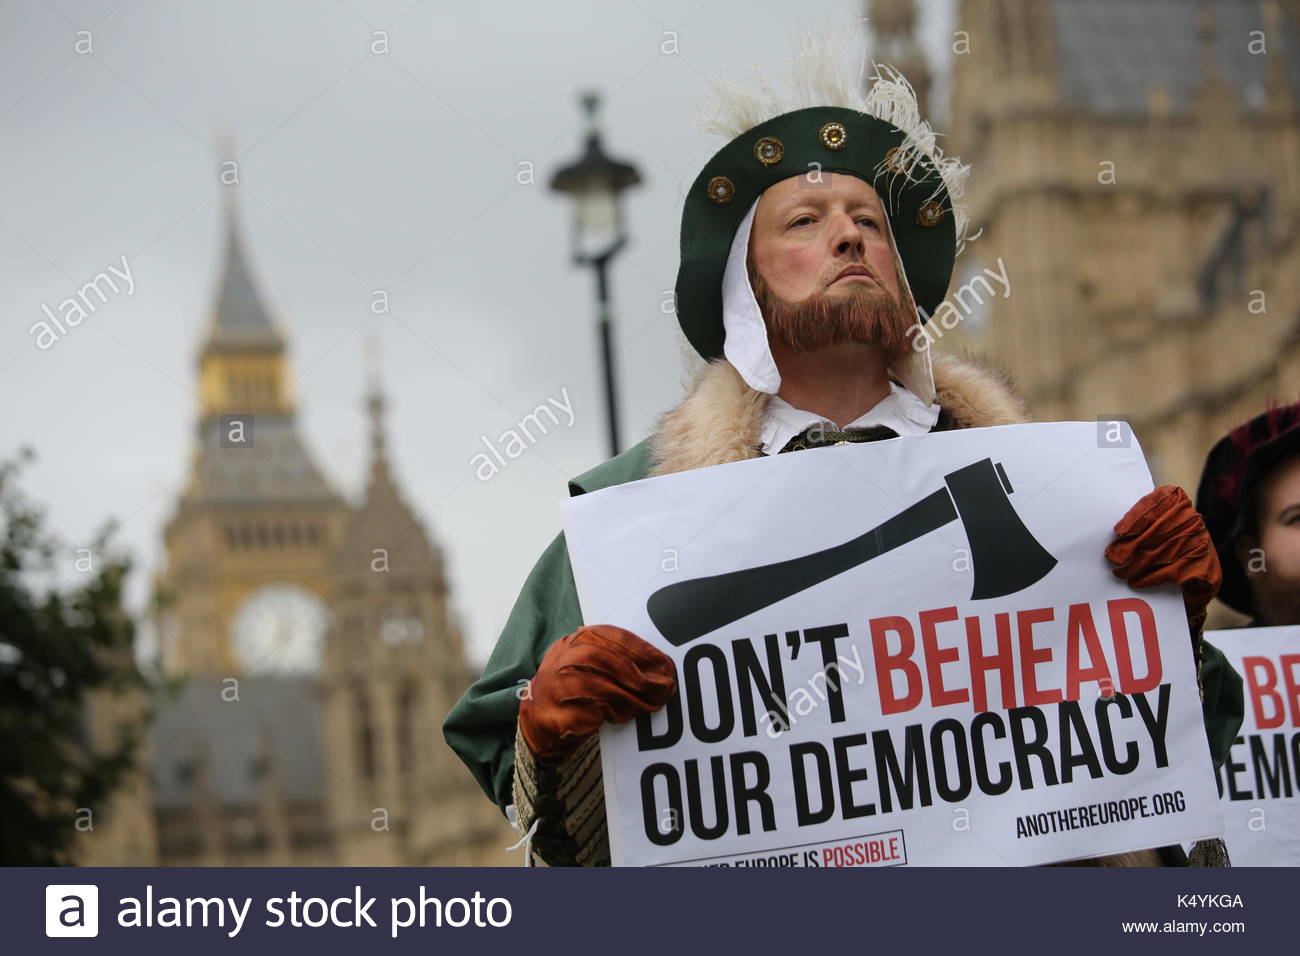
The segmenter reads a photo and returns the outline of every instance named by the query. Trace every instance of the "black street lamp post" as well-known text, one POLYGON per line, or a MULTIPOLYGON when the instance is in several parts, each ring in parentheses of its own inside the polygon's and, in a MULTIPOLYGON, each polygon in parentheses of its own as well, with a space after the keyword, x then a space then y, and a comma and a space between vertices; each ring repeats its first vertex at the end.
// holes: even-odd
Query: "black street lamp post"
POLYGON ((550 183, 552 190, 573 196, 574 216, 572 227, 573 258, 576 264, 593 266, 596 277, 599 333, 606 393, 611 457, 620 451, 609 292, 608 267, 611 259, 627 242, 621 198, 622 191, 641 182, 640 174, 634 166, 611 159, 602 149, 596 119, 599 97, 596 93, 587 93, 581 98, 588 122, 585 152, 577 161, 558 170, 550 183))

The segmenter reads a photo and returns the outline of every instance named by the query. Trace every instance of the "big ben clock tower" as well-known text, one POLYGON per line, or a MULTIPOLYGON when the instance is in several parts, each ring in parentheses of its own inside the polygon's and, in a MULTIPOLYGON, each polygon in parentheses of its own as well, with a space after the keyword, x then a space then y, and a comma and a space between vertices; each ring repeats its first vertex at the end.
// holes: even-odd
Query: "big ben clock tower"
POLYGON ((226 240, 215 312, 198 363, 201 404, 196 430, 197 441, 187 485, 164 534, 168 568, 160 580, 163 659, 168 672, 228 676, 274 673, 311 673, 318 668, 328 618, 330 557, 342 534, 347 507, 324 480, 297 433, 283 337, 265 311, 250 274, 233 204, 226 204, 226 240))
POLYGON ((164 672, 178 677, 176 693, 160 698, 149 740, 153 812, 159 861, 165 865, 458 865, 502 862, 509 831, 436 731, 451 704, 472 678, 445 580, 443 552, 402 497, 387 452, 381 392, 376 381, 370 396, 371 466, 363 497, 351 505, 332 490, 298 436, 283 330, 272 321, 255 288, 234 209, 228 204, 217 301, 198 359, 200 402, 190 474, 164 532, 166 563, 156 585, 164 672))

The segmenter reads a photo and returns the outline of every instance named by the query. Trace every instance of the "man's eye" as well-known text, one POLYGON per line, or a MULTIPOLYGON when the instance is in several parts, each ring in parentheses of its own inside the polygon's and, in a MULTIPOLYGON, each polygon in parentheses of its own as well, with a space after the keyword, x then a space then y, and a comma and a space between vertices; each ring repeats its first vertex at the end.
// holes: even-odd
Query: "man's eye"
POLYGON ((878 224, 875 219, 868 217, 862 217, 857 220, 859 224, 864 224, 874 228, 879 228, 878 224))

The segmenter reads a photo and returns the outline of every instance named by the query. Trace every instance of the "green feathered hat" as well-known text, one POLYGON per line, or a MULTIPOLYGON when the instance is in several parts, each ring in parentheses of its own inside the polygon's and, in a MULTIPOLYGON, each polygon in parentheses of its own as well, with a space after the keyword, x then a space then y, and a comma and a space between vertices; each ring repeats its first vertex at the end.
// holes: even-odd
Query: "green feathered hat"
POLYGON ((966 219, 953 200, 960 197, 970 167, 943 155, 928 124, 920 119, 914 92, 901 75, 879 66, 871 89, 858 108, 842 106, 812 106, 781 113, 738 134, 707 162, 685 197, 680 243, 681 259, 676 285, 676 310, 682 330, 696 351, 707 360, 724 355, 723 278, 733 237, 750 208, 768 187, 796 175, 841 173, 857 176, 876 189, 888 217, 893 239, 923 323, 946 296, 955 257, 964 238, 966 219))

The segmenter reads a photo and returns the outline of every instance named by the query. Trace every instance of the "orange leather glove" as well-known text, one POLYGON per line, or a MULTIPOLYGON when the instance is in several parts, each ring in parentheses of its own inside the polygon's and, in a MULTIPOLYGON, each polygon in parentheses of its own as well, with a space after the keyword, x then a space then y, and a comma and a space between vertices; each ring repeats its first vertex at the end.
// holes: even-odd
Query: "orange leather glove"
POLYGON ((1188 618, 1200 617, 1220 588, 1222 578, 1220 564, 1211 538, 1203 520, 1184 491, 1174 484, 1157 487, 1140 499, 1115 526, 1116 539, 1106 548, 1105 557, 1116 565, 1112 572, 1136 588, 1172 582, 1181 586, 1188 618))
POLYGON ((660 709, 676 690, 675 665, 671 658, 627 630, 611 625, 585 626, 556 642, 547 651, 525 697, 520 701, 519 725, 523 738, 535 757, 559 757, 573 750, 605 722, 624 723, 643 713, 660 709))

